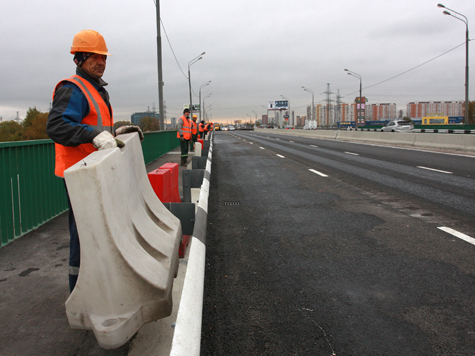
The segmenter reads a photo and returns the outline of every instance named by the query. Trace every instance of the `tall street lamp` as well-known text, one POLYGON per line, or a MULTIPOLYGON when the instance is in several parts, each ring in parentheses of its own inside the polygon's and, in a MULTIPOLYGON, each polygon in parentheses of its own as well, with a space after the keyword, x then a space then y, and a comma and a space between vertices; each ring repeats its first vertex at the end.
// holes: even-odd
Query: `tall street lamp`
POLYGON ((206 114, 205 116, 206 111, 205 104, 205 99, 211 96, 212 93, 210 93, 210 94, 206 96, 203 100, 203 119, 206 120, 206 114))
POLYGON ((189 105, 190 112, 191 118, 193 114, 192 97, 191 82, 190 67, 191 65, 202 59, 202 57, 205 53, 204 51, 203 53, 191 60, 188 64, 188 74, 189 88, 190 106, 189 105))
POLYGON ((470 124, 469 119, 469 34, 468 21, 467 17, 460 13, 454 10, 450 9, 439 2, 438 7, 448 9, 443 11, 443 14, 451 16, 465 23, 466 27, 466 56, 465 79, 465 124, 470 124), (463 17, 464 19, 454 15, 446 10, 449 10, 463 17))
POLYGON ((291 111, 290 104, 290 100, 284 96, 282 94, 281 96, 282 98, 288 101, 288 106, 289 120, 288 124, 291 126, 293 126, 292 114, 291 111))
POLYGON ((255 116, 255 124, 257 121, 257 114, 253 109, 252 111, 254 112, 255 116))
POLYGON ((199 122, 201 122, 201 111, 202 113, 201 104, 201 89, 206 86, 210 84, 208 83, 211 83, 211 81, 208 81, 208 82, 200 86, 199 91, 199 122))
POLYGON ((308 92, 311 93, 312 97, 312 121, 316 120, 315 119, 314 104, 314 92, 311 90, 303 86, 302 85, 303 90, 308 92))
POLYGON ((359 99, 359 107, 357 102, 357 126, 361 120, 363 124, 365 120, 365 103, 362 96, 362 79, 361 75, 358 74, 347 69, 343 69, 348 72, 348 75, 354 76, 360 80, 360 85, 359 94, 360 92, 359 99))
POLYGON ((159 0, 156 0, 156 11, 157 33, 157 56, 158 78, 158 82, 159 104, 159 120, 160 130, 164 130, 165 127, 164 122, 164 110, 163 91, 164 81, 163 83, 162 64, 162 53, 161 42, 160 19, 160 4, 159 0))

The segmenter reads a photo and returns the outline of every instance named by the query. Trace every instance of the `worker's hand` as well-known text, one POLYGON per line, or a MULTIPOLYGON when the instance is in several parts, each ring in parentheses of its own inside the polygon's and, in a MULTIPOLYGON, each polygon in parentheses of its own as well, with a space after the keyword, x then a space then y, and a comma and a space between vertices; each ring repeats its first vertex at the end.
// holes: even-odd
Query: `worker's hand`
POLYGON ((179 140, 183 142, 184 140, 184 138, 181 134, 179 139, 181 139, 179 140))
POLYGON ((142 131, 139 126, 133 125, 126 125, 120 127, 115 131, 116 135, 118 135, 133 132, 138 132, 141 143, 144 139, 144 136, 142 131))
POLYGON ((121 148, 125 146, 124 142, 118 139, 115 139, 113 135, 107 131, 102 131, 101 133, 94 138, 92 143, 95 148, 99 150, 101 150, 113 148, 117 147, 121 148))

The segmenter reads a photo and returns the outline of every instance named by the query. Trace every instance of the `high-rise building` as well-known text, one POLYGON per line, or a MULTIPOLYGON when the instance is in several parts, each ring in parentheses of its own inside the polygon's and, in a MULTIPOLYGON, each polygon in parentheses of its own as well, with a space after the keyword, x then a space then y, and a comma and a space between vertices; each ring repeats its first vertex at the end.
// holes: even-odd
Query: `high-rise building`
POLYGON ((464 107, 463 109, 464 101, 434 101, 432 102, 411 102, 407 104, 407 116, 410 118, 421 118, 425 116, 464 116, 464 107))

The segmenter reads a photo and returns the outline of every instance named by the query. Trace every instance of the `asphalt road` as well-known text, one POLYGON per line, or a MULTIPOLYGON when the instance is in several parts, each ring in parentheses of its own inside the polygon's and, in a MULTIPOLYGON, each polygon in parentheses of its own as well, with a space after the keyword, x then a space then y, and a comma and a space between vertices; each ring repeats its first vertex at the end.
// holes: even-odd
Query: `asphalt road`
POLYGON ((475 237, 475 157, 318 139, 278 136, 272 132, 219 132, 215 134, 208 220, 206 276, 201 355, 475 355, 475 246, 461 238, 475 237), (451 234, 440 228, 450 228, 451 234))

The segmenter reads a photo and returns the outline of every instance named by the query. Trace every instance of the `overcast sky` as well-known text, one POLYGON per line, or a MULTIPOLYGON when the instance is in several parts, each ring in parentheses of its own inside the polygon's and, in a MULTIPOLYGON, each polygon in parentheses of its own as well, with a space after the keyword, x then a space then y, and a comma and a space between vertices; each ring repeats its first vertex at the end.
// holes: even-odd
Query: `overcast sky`
MULTIPOLYGON (((465 46, 460 46, 446 54, 442 54, 465 42, 465 23, 444 14, 434 0, 352 0, 319 1, 315 0, 238 0, 161 0, 162 38, 164 93, 167 118, 180 116, 185 103, 189 102, 188 63, 203 52, 207 52, 202 59, 191 66, 193 102, 198 103, 199 87, 209 81, 209 85, 202 88, 202 97, 209 95, 205 103, 213 123, 265 115, 268 101, 288 98, 295 115, 306 115, 306 105, 311 105, 311 94, 303 90, 304 86, 314 91, 316 104, 324 100, 328 82, 335 100, 339 89, 343 102, 352 103, 359 90, 359 80, 346 74, 345 68, 360 74, 363 80, 363 93, 369 104, 395 102, 401 110, 411 101, 464 100, 465 46), (423 64, 429 62, 396 78, 378 85, 374 85, 423 64)), ((129 120, 132 113, 146 111, 154 105, 158 112, 157 33, 155 4, 153 0, 80 0, 0 0, 0 115, 5 119, 14 119, 18 111, 22 119, 30 106, 46 112, 51 102, 52 91, 57 82, 74 74, 75 65, 69 52, 74 34, 84 29, 93 29, 104 35, 110 54, 103 79, 107 82, 116 121, 129 120)), ((475 23, 475 6, 469 0, 443 0, 444 5, 465 15, 471 24, 475 23)), ((469 82, 475 83, 475 67, 472 68, 469 82)), ((469 57, 474 58, 474 43, 469 57)), ((471 99, 475 90, 472 84, 471 99)))

